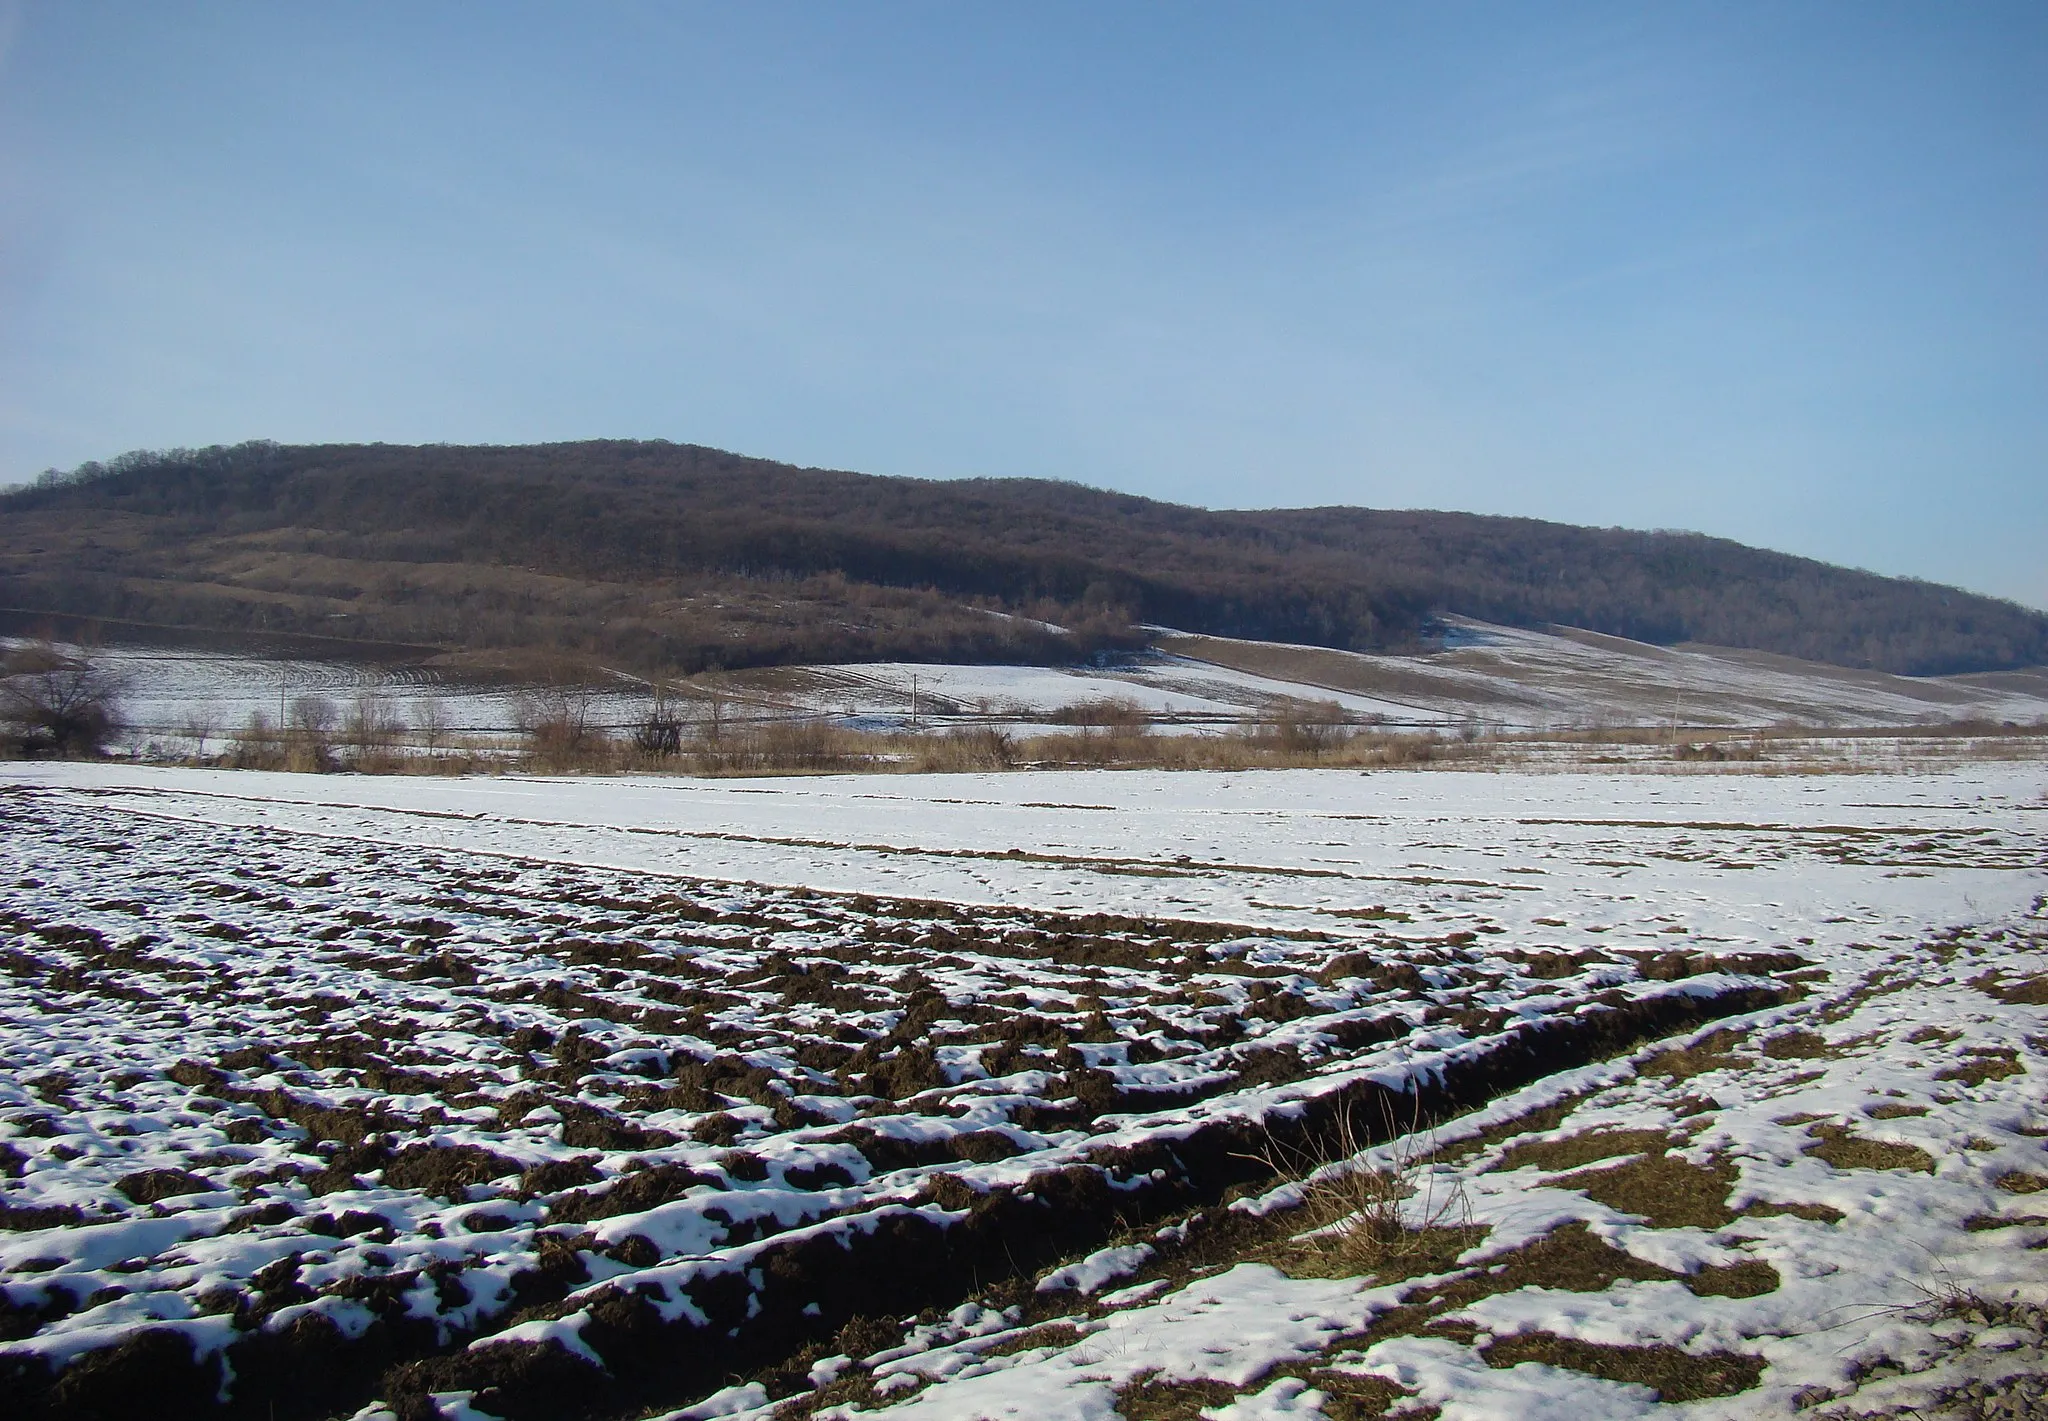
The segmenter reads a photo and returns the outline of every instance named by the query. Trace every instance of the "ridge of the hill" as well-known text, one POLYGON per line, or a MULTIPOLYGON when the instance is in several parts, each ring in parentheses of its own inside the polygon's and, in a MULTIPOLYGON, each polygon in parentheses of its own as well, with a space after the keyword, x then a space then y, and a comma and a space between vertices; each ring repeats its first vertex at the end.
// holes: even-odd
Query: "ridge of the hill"
POLYGON ((209 628, 303 633, 481 649, 563 649, 664 670, 870 659, 1058 662, 1139 644, 1141 622, 1210 635, 1372 650, 1424 647, 1446 613, 1523 626, 1554 623, 1661 644, 1695 641, 1912 675, 1995 671, 2048 662, 2048 615, 1943 586, 1855 571, 1698 534, 1591 528, 1477 514, 1344 508, 1219 512, 1047 480, 924 480, 802 468, 696 446, 656 442, 596 441, 532 446, 248 445, 122 455, 0 495, 0 607, 209 628))

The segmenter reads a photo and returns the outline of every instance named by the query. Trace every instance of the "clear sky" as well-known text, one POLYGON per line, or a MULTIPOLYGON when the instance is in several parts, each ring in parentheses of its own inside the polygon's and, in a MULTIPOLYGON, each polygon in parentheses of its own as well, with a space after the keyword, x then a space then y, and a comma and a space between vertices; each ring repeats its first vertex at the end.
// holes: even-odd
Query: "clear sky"
POLYGON ((1065 4, 300 3, 0 0, 0 482, 130 449, 246 440, 508 442, 654 436, 870 473, 1051 476, 1210 506, 1353 504, 1507 512, 1591 524, 1686 528, 2048 605, 2048 3, 1946 3, 1065 4))

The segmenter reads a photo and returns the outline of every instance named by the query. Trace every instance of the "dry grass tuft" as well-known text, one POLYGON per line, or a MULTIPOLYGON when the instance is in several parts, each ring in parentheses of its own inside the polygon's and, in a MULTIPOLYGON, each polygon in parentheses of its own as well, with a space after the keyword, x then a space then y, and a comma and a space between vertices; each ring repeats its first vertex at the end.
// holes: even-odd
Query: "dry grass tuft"
POLYGON ((1825 1058, 1839 1054, 1824 1038, 1815 1032, 1799 1030, 1774 1037, 1764 1042, 1761 1049, 1765 1057, 1776 1060, 1825 1058))
POLYGON ((1291 1273, 1313 1276, 1373 1276, 1386 1282, 1443 1270, 1484 1237, 1487 1229, 1471 1224, 1469 1203, 1461 1183, 1436 1174, 1433 1134, 1416 1115, 1403 1132, 1386 1104, 1385 1134, 1397 1135, 1386 1165, 1368 1168, 1358 1160, 1368 1146, 1368 1133, 1350 1110, 1344 1113, 1319 1151, 1292 1158, 1267 1157, 1277 1176, 1297 1178, 1303 1188, 1302 1210, 1311 1226, 1280 1249, 1291 1273))
POLYGON ((980 1350, 979 1355, 986 1357, 999 1357, 1041 1348, 1056 1348, 1070 1346, 1079 1341, 1084 1334, 1073 1324, 1061 1321, 1052 1321, 1024 1329, 993 1346, 980 1350))
POLYGON ((1930 1025, 1918 1027, 1903 1039, 1909 1044, 1945 1043, 1959 1039, 1962 1033, 1930 1025))
MULTIPOLYGON (((1362 1375, 1327 1369, 1317 1369, 1302 1378, 1311 1386, 1323 1392, 1325 1397, 1320 1409, 1327 1421, 1361 1421, 1385 1416, 1395 1403, 1413 1394, 1380 1377, 1362 1375)), ((1405 1410, 1402 1415, 1415 1421, 1426 1421, 1437 1414, 1437 1408, 1405 1410)))
POLYGON ((1697 1296, 1713 1296, 1744 1298, 1763 1295, 1777 1290, 1782 1284, 1782 1277, 1773 1266, 1765 1261, 1751 1259, 1730 1264, 1706 1266, 1685 1279, 1686 1286, 1697 1296))
POLYGON ((1603 1292, 1619 1280, 1647 1281, 1672 1280, 1679 1275, 1616 1247, 1592 1234, 1583 1221, 1567 1224, 1514 1250, 1482 1261, 1483 1272, 1450 1285, 1443 1292, 1456 1306, 1464 1306, 1482 1297, 1530 1287, 1585 1293, 1603 1292))
POLYGON ((1583 1095, 1573 1095, 1544 1106, 1534 1108, 1512 1118, 1498 1122, 1475 1135, 1449 1143, 1439 1150, 1438 1159, 1446 1163, 1462 1162, 1501 1142, 1523 1134, 1540 1133, 1556 1129, 1581 1101, 1583 1095))
POLYGON ((2048 974, 2031 977, 2007 984, 2000 981, 1996 973, 1987 973, 1970 980, 1969 985, 2008 1005, 2048 1005, 2048 974))

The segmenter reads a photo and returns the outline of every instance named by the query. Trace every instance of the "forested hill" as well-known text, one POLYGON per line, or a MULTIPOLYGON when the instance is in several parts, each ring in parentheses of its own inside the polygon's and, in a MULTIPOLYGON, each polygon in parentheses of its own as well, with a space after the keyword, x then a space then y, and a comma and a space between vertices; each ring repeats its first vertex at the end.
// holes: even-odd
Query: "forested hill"
POLYGON ((561 647, 668 669, 853 659, 1055 660, 1136 642, 1131 623, 1364 650, 1423 645, 1434 615, 1450 613, 1521 625, 1553 622, 1654 642, 1701 641, 1916 675, 1989 670, 2048 662, 2048 618, 2013 604, 1924 583, 1885 578, 1697 535, 1598 529, 1468 514, 1350 509, 1214 512, 1044 480, 927 481, 798 468, 694 446, 652 442, 591 442, 522 447, 246 445, 121 456, 0 496, 0 606, 204 627, 306 632, 473 648, 561 647))

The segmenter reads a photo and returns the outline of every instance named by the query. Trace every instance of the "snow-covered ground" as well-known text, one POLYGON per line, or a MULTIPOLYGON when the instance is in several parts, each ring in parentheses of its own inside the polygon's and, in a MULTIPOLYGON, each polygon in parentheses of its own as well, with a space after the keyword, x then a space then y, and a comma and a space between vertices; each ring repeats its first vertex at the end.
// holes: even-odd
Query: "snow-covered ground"
POLYGON ((113 1409, 139 1367, 170 1406, 284 1397, 280 1413, 498 1415, 684 1408, 684 1414, 1102 1417, 1426 1414, 1466 1417, 1788 1414, 1922 1402, 1939 1389, 2040 1368, 2048 1227, 2028 1198, 2047 1185, 2048 768, 1994 763, 1944 775, 1773 777, 1144 772, 732 781, 306 777, 107 765, 0 766, 0 1280, 0 1379, 35 1415, 113 1409), (1417 1251, 1359 1260, 1303 1180, 1355 1113, 1364 1162, 1408 1183, 1417 1251))

